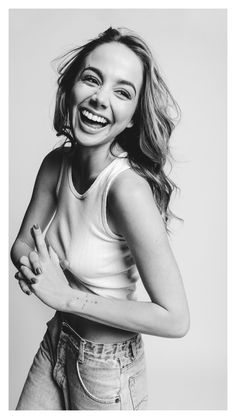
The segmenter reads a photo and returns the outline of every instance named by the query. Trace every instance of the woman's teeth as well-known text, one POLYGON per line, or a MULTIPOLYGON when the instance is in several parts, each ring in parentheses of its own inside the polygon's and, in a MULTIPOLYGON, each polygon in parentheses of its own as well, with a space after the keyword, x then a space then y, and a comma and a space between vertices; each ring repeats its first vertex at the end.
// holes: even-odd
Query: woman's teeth
POLYGON ((81 113, 87 118, 92 121, 97 122, 103 124, 107 124, 108 122, 105 118, 97 116, 93 114, 86 110, 82 110, 81 113))

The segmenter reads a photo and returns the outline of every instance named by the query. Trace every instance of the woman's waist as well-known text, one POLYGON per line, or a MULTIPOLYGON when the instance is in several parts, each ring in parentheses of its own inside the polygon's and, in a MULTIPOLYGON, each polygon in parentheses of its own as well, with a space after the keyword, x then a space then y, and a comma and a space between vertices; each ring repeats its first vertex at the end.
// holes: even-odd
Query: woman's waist
MULTIPOLYGON (((112 343, 120 342, 133 337, 138 333, 117 328, 100 323, 93 320, 88 319, 81 316, 70 313, 61 313, 62 318, 83 338, 97 342, 112 343)), ((70 271, 67 271, 67 278, 69 283, 72 288, 85 292, 89 293, 94 294, 95 292, 91 290, 89 286, 76 278, 70 271)), ((113 298, 115 294, 119 298, 127 298, 127 294, 131 300, 131 292, 132 294, 132 299, 136 299, 133 290, 116 289, 112 289, 113 293, 113 298)), ((104 292, 109 299, 109 292, 105 287, 104 289, 98 288, 96 294, 101 296, 104 292)))
POLYGON ((79 316, 69 313, 61 313, 61 319, 70 326, 83 338, 91 341, 103 343, 113 343, 122 342, 133 337, 137 335, 137 333, 120 329, 113 327, 79 316))
POLYGON ((126 366, 136 358, 141 358, 144 353, 144 346, 141 334, 139 333, 134 335, 130 337, 128 336, 120 340, 114 341, 103 341, 105 340, 95 341, 94 339, 82 337, 67 321, 67 319, 62 316, 62 313, 58 312, 60 319, 60 331, 69 338, 68 343, 70 342, 77 351, 79 348, 80 355, 83 359, 87 357, 90 361, 94 359, 96 362, 100 359, 108 360, 109 359, 119 359, 119 364, 122 366, 126 366))

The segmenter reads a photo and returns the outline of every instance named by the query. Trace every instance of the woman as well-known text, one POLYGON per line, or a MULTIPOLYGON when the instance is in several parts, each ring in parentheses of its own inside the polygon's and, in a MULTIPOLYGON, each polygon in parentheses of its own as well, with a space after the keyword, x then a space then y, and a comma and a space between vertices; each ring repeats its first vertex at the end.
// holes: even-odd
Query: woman
POLYGON ((66 136, 65 146, 55 149, 46 156, 39 171, 31 200, 18 235, 11 250, 12 261, 18 269, 17 278, 24 293, 33 293, 44 303, 56 310, 34 360, 17 406, 17 410, 63 410, 134 410, 147 408, 147 392, 144 351, 141 333, 167 337, 181 337, 187 333, 189 326, 189 313, 181 276, 168 242, 167 225, 170 217, 169 202, 174 185, 164 173, 164 166, 169 154, 168 141, 175 125, 168 112, 170 107, 179 110, 162 79, 149 49, 141 38, 127 30, 110 28, 95 39, 67 54, 60 67, 54 122, 57 135, 66 136), (135 294, 136 282, 140 277, 150 297, 150 302, 138 302, 135 294), (45 239, 42 232, 47 228, 45 239))

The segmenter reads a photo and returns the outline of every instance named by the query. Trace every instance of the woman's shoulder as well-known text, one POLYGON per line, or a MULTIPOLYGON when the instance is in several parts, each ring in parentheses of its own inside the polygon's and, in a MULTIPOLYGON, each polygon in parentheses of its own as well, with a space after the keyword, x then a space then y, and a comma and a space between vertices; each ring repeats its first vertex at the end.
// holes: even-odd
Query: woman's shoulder
POLYGON ((132 201, 133 204, 142 201, 147 198, 153 200, 152 192, 149 184, 147 180, 136 172, 131 168, 129 170, 125 170, 118 175, 113 181, 110 187, 108 195, 108 200, 111 205, 118 204, 122 204, 123 202, 127 202, 127 200, 132 201))
POLYGON ((108 196, 108 213, 112 222, 114 231, 118 231, 127 238, 136 236, 137 230, 137 225, 143 223, 143 220, 148 220, 159 228, 159 231, 165 232, 163 221, 160 212, 157 207, 151 188, 147 180, 132 169, 123 172, 115 179, 111 186, 110 193, 108 196))
POLYGON ((68 147, 57 147, 50 151, 45 157, 43 161, 43 163, 50 165, 60 166, 64 158, 67 158, 70 154, 70 148, 68 147))
POLYGON ((46 187, 53 190, 57 183, 59 177, 63 161, 69 154, 68 149, 67 151, 65 147, 60 147, 54 149, 47 154, 44 158, 40 167, 38 175, 38 179, 44 184, 44 187, 46 187))

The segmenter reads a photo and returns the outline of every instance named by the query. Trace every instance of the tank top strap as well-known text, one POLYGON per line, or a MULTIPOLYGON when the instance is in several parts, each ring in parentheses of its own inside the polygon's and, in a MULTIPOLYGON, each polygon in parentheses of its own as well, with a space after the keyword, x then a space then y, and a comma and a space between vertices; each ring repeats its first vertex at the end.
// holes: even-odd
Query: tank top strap
MULTIPOLYGON (((131 169, 131 166, 127 158, 118 158, 115 165, 113 166, 111 171, 107 177, 105 186, 103 190, 102 197, 102 205, 101 209, 102 215, 102 222, 106 232, 110 237, 115 238, 119 240, 123 240, 123 237, 119 235, 112 232, 108 224, 107 217, 107 199, 110 188, 112 183, 118 175, 125 171, 126 170, 131 169)), ((121 156, 118 157, 125 157, 125 155, 121 156)))
POLYGON ((112 183, 119 174, 120 174, 124 171, 131 168, 131 167, 127 161, 123 161, 125 162, 120 162, 120 164, 117 164, 113 171, 110 173, 107 179, 106 186, 105 190, 107 194, 109 190, 112 183))

